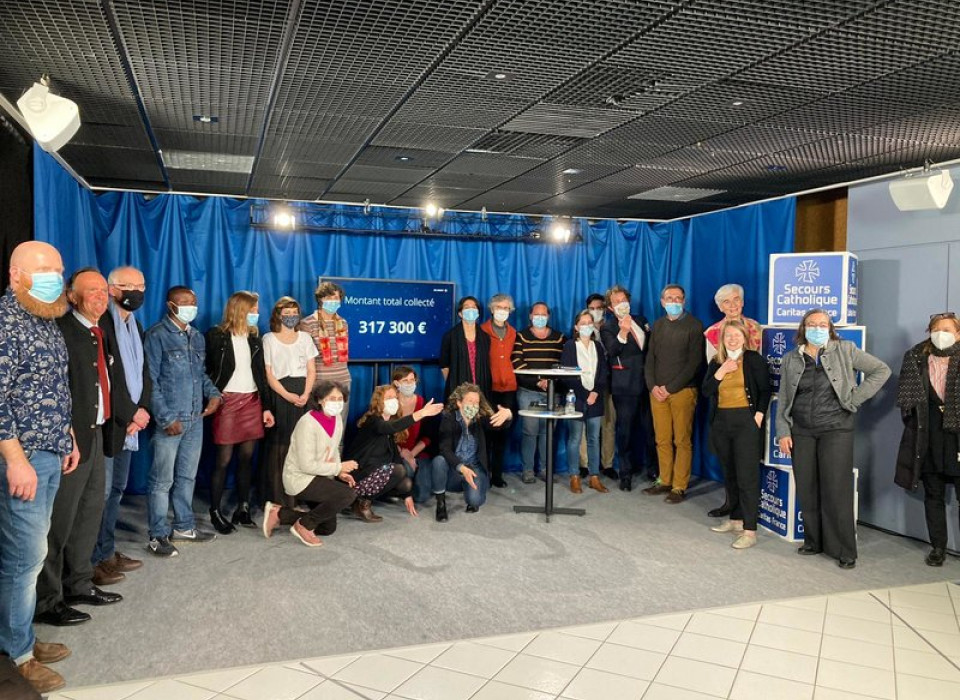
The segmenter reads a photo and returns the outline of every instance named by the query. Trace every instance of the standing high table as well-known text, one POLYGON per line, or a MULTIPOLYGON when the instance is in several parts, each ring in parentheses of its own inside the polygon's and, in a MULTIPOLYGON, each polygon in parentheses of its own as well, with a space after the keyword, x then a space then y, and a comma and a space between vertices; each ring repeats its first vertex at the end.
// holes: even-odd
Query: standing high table
POLYGON ((515 374, 533 376, 547 380, 547 409, 535 410, 520 410, 517 414, 523 417, 547 420, 547 453, 545 457, 545 469, 546 493, 544 506, 513 506, 516 513, 544 513, 548 522, 553 514, 584 516, 585 508, 557 508, 553 507, 554 433, 554 420, 577 419, 584 417, 582 412, 567 413, 555 411, 555 380, 560 378, 579 377, 583 372, 577 368, 555 368, 553 369, 523 369, 515 370, 515 374))

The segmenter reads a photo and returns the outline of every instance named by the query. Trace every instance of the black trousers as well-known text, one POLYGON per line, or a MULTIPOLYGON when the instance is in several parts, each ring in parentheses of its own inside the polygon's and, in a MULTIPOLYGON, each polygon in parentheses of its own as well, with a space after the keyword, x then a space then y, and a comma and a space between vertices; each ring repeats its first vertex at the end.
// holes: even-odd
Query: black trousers
POLYGON ((66 596, 88 594, 92 585, 93 568, 90 560, 98 538, 105 497, 105 474, 102 431, 98 428, 95 432, 88 458, 69 474, 62 476, 54 502, 48 539, 48 550, 43 567, 38 577, 36 615, 50 610, 66 596))
POLYGON ((857 559, 856 526, 853 510, 853 456, 854 432, 837 430, 811 435, 793 435, 793 447, 792 460, 799 501, 803 513, 805 544, 822 551, 835 558, 857 559))
MULTIPOLYGON (((502 478, 504 457, 510 437, 512 431, 508 428, 501 430, 490 430, 486 434, 491 479, 502 478)), ((514 423, 520 423, 517 419, 517 403, 516 392, 500 392, 492 391, 488 399, 495 412, 498 405, 509 409, 514 416, 514 423)))
POLYGON ((730 519, 742 521, 745 530, 756 531, 760 494, 759 464, 762 456, 762 436, 754 418, 754 412, 748 408, 718 409, 710 428, 710 444, 723 468, 728 496, 728 504, 732 507, 730 519))
POLYGON ((924 504, 927 527, 931 545, 935 548, 945 549, 947 545, 948 535, 945 500, 947 486, 952 483, 955 490, 955 497, 960 496, 960 477, 946 475, 934 472, 926 472, 921 475, 924 486, 924 504))
POLYGON ((344 482, 326 477, 316 476, 295 498, 311 505, 312 509, 307 514, 282 504, 279 512, 280 524, 291 525, 299 519, 303 527, 313 531, 317 535, 326 536, 334 533, 337 526, 337 514, 342 510, 352 505, 357 497, 356 492, 344 482))

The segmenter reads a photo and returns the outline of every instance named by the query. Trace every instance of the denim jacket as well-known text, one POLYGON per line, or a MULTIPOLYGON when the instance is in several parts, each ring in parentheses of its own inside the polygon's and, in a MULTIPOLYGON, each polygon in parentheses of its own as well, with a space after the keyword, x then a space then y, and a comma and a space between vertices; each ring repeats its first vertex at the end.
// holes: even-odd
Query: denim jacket
POLYGON ((169 317, 166 316, 147 331, 144 341, 144 350, 153 386, 151 401, 151 412, 159 428, 165 428, 178 420, 182 421, 198 419, 203 409, 203 400, 219 397, 220 393, 205 372, 205 337, 190 325, 182 332, 169 317))

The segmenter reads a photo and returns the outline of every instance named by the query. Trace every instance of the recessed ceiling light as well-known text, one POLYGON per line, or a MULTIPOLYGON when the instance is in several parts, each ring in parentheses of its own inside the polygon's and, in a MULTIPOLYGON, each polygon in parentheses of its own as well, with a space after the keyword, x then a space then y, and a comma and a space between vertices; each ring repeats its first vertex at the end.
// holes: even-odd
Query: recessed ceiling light
POLYGON ((736 99, 731 102, 731 105, 735 107, 739 107, 743 105, 744 104, 744 100, 740 99, 736 99))
POLYGON ((505 81, 511 79, 512 75, 511 73, 501 70, 493 70, 488 73, 485 77, 499 81, 505 81))
POLYGON ((564 170, 563 169, 562 174, 572 175, 579 174, 583 171, 582 170, 577 168, 568 168, 564 170))
POLYGON ((193 120, 204 124, 217 123, 220 119, 216 116, 210 115, 193 115, 193 120))
POLYGON ((413 160, 413 157, 408 155, 396 155, 395 160, 402 162, 409 162, 413 160))

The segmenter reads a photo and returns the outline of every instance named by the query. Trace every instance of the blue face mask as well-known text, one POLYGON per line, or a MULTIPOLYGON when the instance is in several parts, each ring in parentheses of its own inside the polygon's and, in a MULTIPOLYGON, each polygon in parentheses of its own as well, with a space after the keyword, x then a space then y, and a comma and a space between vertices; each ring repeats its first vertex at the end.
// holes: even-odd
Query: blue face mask
POLYGON ((829 339, 829 328, 821 328, 805 328, 805 336, 808 343, 818 347, 822 347, 826 345, 829 339))
POLYGON ((462 316, 463 320, 469 323, 475 323, 479 318, 479 310, 472 308, 467 308, 462 311, 462 316))
POLYGON ((594 329, 592 326, 587 325, 583 325, 578 328, 579 335, 583 338, 588 338, 592 336, 594 329))
POLYGON ((56 272, 36 272, 31 275, 31 287, 28 294, 39 301, 49 304, 57 301, 63 292, 64 287, 64 283, 62 275, 56 272))
POLYGON ((193 306, 187 305, 180 306, 174 305, 176 309, 175 316, 181 323, 188 324, 195 320, 198 312, 198 307, 194 305, 193 306))
POLYGON ((257 326, 259 319, 259 313, 251 313, 253 312, 247 314, 247 321, 248 325, 253 326, 257 326))
POLYGON ((544 315, 534 315, 531 320, 534 328, 542 329, 547 326, 548 316, 544 315))
POLYGON ((664 306, 666 313, 671 316, 680 316, 683 312, 683 303, 675 303, 666 303, 664 306))
POLYGON ((321 307, 323 311, 331 315, 336 314, 341 306, 341 302, 337 301, 323 301, 321 307))

